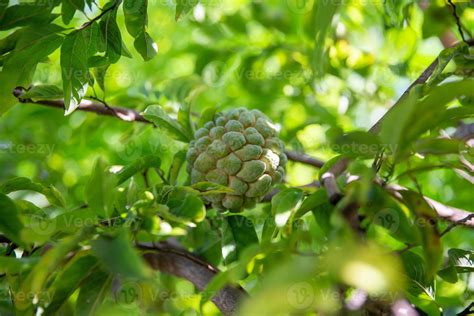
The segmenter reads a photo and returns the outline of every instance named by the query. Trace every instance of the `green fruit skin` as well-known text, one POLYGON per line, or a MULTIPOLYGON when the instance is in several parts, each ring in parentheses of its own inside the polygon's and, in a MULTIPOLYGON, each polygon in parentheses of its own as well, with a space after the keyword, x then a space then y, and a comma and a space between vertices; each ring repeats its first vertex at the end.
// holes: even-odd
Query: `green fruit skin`
POLYGON ((194 139, 190 144, 186 158, 188 163, 187 170, 190 175, 192 185, 198 182, 207 181, 227 186, 233 191, 229 193, 204 196, 205 200, 218 210, 229 210, 237 212, 245 208, 251 208, 267 194, 271 191, 272 187, 283 179, 285 175, 284 168, 287 162, 287 158, 284 152, 284 145, 278 137, 276 128, 270 120, 261 112, 257 110, 249 110, 245 108, 238 108, 225 113, 218 113, 212 121, 208 122, 201 128, 195 132, 194 139))

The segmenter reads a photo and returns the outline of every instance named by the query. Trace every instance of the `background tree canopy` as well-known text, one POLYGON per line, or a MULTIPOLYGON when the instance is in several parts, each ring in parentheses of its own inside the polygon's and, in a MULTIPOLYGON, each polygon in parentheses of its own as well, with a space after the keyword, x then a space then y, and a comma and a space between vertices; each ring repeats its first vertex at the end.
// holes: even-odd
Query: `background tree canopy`
POLYGON ((269 0, 265 1, 231 0, 104 0, 0 0, 0 315, 215 315, 219 314, 260 315, 314 314, 319 315, 469 315, 474 309, 474 234, 473 230, 474 136, 474 9, 472 1, 269 0), (238 213, 214 210, 202 197, 228 191, 228 187, 205 181, 191 186, 186 169, 186 152, 195 132, 219 112, 242 107, 260 110, 276 123, 288 157, 285 180, 253 208, 238 213))

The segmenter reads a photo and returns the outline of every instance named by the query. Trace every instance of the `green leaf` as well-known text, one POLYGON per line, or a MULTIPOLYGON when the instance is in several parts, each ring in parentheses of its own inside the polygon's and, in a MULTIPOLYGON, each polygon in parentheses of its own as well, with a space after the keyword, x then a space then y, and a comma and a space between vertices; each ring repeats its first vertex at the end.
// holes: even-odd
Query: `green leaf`
POLYGON ((335 14, 341 2, 335 1, 318 1, 314 4, 313 11, 314 9, 313 16, 315 35, 314 48, 312 56, 312 65, 315 76, 319 77, 323 75, 324 71, 324 63, 325 59, 323 57, 325 49, 325 42, 327 35, 328 31, 331 30, 331 23, 335 14))
POLYGON ((391 235, 397 239, 406 243, 413 244, 419 244, 421 241, 421 237, 419 229, 407 216, 407 215, 399 206, 395 204, 384 207, 376 203, 374 203, 375 214, 374 214, 372 219, 373 223, 380 226, 385 228, 391 235))
POLYGON ((474 268, 474 251, 472 250, 467 250, 461 249, 453 248, 448 250, 449 263, 454 266, 458 268, 461 268, 457 271, 462 273, 467 272, 473 272, 474 268))
POLYGON ((201 299, 200 303, 201 309, 204 304, 210 300, 223 288, 227 285, 235 284, 241 279, 245 278, 246 272, 246 268, 249 263, 258 253, 258 248, 256 244, 244 250, 238 262, 225 271, 221 272, 214 276, 201 293, 201 299))
POLYGON ((0 20, 0 31, 5 30, 11 29, 15 27, 42 24, 46 24, 50 22, 55 19, 59 15, 50 13, 51 8, 48 6, 40 3, 36 4, 30 3, 22 3, 24 4, 19 4, 8 7, 5 11, 2 18, 0 20))
POLYGON ((130 178, 137 173, 145 170, 149 168, 159 168, 161 164, 161 161, 159 157, 151 155, 143 157, 136 160, 131 164, 125 167, 117 174, 118 178, 117 185, 121 184, 130 178))
POLYGON ((117 234, 113 236, 101 235, 98 239, 91 241, 92 251, 95 256, 98 257, 102 264, 103 268, 113 274, 128 278, 140 279, 144 279, 150 276, 151 272, 140 256, 131 244, 127 231, 125 229, 121 229, 117 234))
POLYGON ((437 217, 437 213, 419 193, 409 190, 404 190, 399 192, 402 196, 404 204, 408 206, 413 213, 419 216, 425 216, 429 218, 436 219, 437 217))
POLYGON ((437 216, 437 214, 424 198, 419 194, 409 190, 400 191, 404 203, 409 207, 411 211, 415 213, 419 221, 422 221, 423 225, 420 225, 420 229, 422 238, 422 244, 426 262, 427 264, 427 277, 430 278, 434 276, 442 262, 443 250, 443 246, 441 242, 439 233, 434 222, 437 216))
POLYGON ((170 193, 167 198, 166 204, 169 208, 170 213, 180 218, 187 219, 197 222, 204 220, 206 213, 206 209, 201 199, 197 195, 197 194, 186 189, 181 187, 175 187, 170 193))
POLYGON ((64 24, 69 24, 73 17, 76 11, 76 10, 83 11, 84 11, 85 3, 83 0, 62 0, 61 10, 61 14, 62 18, 64 24))
POLYGON ((303 200, 303 202, 296 212, 295 211, 294 219, 298 219, 299 218, 308 212, 314 209, 319 207, 324 204, 328 202, 328 200, 327 193, 325 189, 319 189, 314 193, 309 196, 303 200))
POLYGON ((96 44, 99 36, 97 24, 93 23, 88 27, 84 29, 75 31, 67 35, 61 48, 60 62, 62 73, 65 113, 67 115, 73 112, 79 105, 87 90, 91 76, 88 67, 88 58, 94 54, 97 50, 96 44))
MULTIPOLYGON (((105 92, 105 76, 108 69, 110 65, 107 58, 99 57, 101 61, 106 63, 103 65, 95 65, 94 72, 94 76, 100 88, 105 92)), ((91 67, 91 59, 89 58, 88 62, 88 66, 91 67)))
POLYGON ((62 1, 61 10, 61 14, 62 20, 65 25, 69 24, 74 16, 76 9, 75 7, 70 0, 64 0, 62 1))
POLYGON ((2 100, 0 107, 0 114, 5 112, 19 101, 11 94, 16 86, 26 86, 30 84, 37 64, 42 61, 50 54, 57 49, 64 39, 56 34, 64 29, 56 25, 52 24, 32 27, 26 27, 18 31, 19 33, 15 48, 4 60, 3 67, 0 73, 0 100, 2 100))
MULTIPOLYGON (((110 3, 111 7, 113 5, 117 6, 115 8, 107 12, 102 18, 99 23, 106 56, 112 64, 119 60, 121 55, 125 56, 130 57, 129 53, 122 41, 121 33, 116 20, 118 6, 116 4, 110 3)), ((104 7, 104 11, 108 8, 104 7)))
POLYGON ((186 142, 190 141, 190 137, 186 135, 186 133, 183 128, 177 121, 173 119, 166 113, 163 110, 160 106, 148 106, 144 113, 144 117, 152 122, 159 127, 164 129, 181 141, 186 142))
POLYGON ((31 296, 25 296, 24 293, 29 293, 32 295, 39 295, 44 288, 51 273, 58 269, 59 266, 67 254, 78 247, 80 242, 89 237, 93 230, 89 228, 79 232, 75 235, 64 238, 57 243, 43 255, 39 261, 25 279, 15 298, 15 304, 19 311, 27 310, 32 304, 31 296))
POLYGON ((336 144, 333 146, 335 151, 346 156, 351 157, 373 158, 378 154, 382 147, 378 138, 378 136, 371 133, 360 131, 356 131, 343 135, 336 139, 336 144))
POLYGON ((180 124, 185 130, 188 136, 188 137, 192 138, 194 134, 194 130, 193 123, 191 117, 191 103, 184 100, 182 100, 181 103, 178 113, 178 117, 177 119, 180 124))
POLYGON ((240 258, 244 250, 248 247, 259 242, 255 229, 253 222, 248 218, 244 216, 238 215, 232 215, 227 217, 227 219, 235 244, 237 257, 240 258))
POLYGON ((403 25, 403 21, 405 21, 405 15, 404 13, 406 6, 412 2, 412 0, 387 0, 383 2, 384 6, 384 10, 386 15, 386 20, 388 20, 387 25, 391 27, 396 27, 401 28, 403 25))
POLYGON ((407 290, 411 295, 417 295, 421 293, 423 289, 429 287, 429 283, 427 278, 426 269, 426 263, 423 257, 411 251, 405 251, 400 255, 404 269, 408 277, 409 285, 408 283, 407 290))
POLYGON ((9 2, 9 0, 0 0, 0 20, 2 19, 8 6, 9 2))
POLYGON ((127 30, 131 36, 135 38, 134 43, 134 47, 140 54, 145 61, 152 59, 157 53, 157 45, 146 31, 146 28, 148 20, 147 13, 147 0, 124 0, 123 8, 125 17, 125 23, 127 30))
POLYGON ((264 245, 271 243, 272 240, 275 234, 276 229, 276 225, 275 220, 272 214, 268 214, 268 215, 265 219, 261 235, 261 244, 264 245))
POLYGON ((451 265, 447 267, 438 271, 438 276, 439 276, 446 281, 450 283, 454 283, 458 282, 458 277, 456 269, 454 266, 451 265))
POLYGON ((22 258, 6 257, 0 256, 0 274, 6 274, 13 275, 18 274, 31 269, 39 260, 41 258, 35 257, 22 258))
POLYGON ((17 209, 14 203, 9 197, 4 194, 0 194, 0 231, 9 239, 15 243, 19 245, 24 245, 24 244, 20 237, 21 232, 23 228, 23 225, 19 217, 17 209))
POLYGON ((275 215, 283 213, 288 211, 292 211, 299 203, 303 197, 303 192, 301 189, 293 188, 288 188, 279 192, 273 197, 271 202, 272 208, 272 213, 275 215))
POLYGON ((158 47, 156 43, 147 32, 143 32, 135 38, 134 45, 135 49, 139 52, 145 62, 146 61, 150 60, 154 57, 155 57, 158 52, 158 47))
POLYGON ((462 96, 474 96, 474 80, 465 80, 461 81, 447 83, 433 88, 429 91, 426 97, 416 105, 415 110, 409 121, 404 127, 403 141, 410 143, 420 135, 431 128, 436 127, 443 117, 440 113, 444 113, 446 105, 451 101, 462 96))
POLYGON ((460 150, 464 148, 464 142, 456 139, 432 138, 423 138, 416 141, 415 146, 416 153, 425 154, 439 155, 452 154, 459 154, 460 150))
POLYGON ((205 108, 202 112, 202 115, 200 115, 199 121, 197 125, 199 128, 203 127, 206 123, 214 119, 215 115, 218 110, 218 107, 214 106, 210 107, 205 108))
POLYGON ((24 99, 41 100, 48 100, 61 99, 64 95, 62 90, 58 87, 54 85, 35 85, 26 92, 20 96, 24 99))
POLYGON ((11 192, 22 190, 27 190, 37 192, 43 194, 48 200, 52 204, 58 206, 64 207, 65 203, 63 198, 60 192, 52 185, 46 186, 42 184, 33 182, 30 179, 22 177, 18 177, 6 181, 0 184, 0 192, 7 194, 11 192))
POLYGON ((316 222, 323 232, 328 236, 329 236, 331 231, 332 231, 333 227, 330 221, 330 219, 334 209, 334 206, 329 202, 327 202, 319 205, 312 209, 312 213, 314 217, 316 222))
POLYGON ((424 133, 429 130, 436 127, 445 119, 446 105, 456 98, 474 95, 474 80, 464 80, 462 81, 452 82, 431 88, 423 99, 419 100, 416 92, 411 93, 408 97, 404 98, 399 105, 390 112, 382 123, 380 135, 382 142, 388 146, 398 157, 402 157, 411 144, 424 133))
POLYGON ((58 276, 55 281, 50 287, 55 290, 51 301, 45 310, 45 313, 51 315, 59 310, 60 308, 88 276, 91 271, 97 264, 97 258, 87 255, 78 258, 68 265, 58 276))
POLYGON ((0 40, 0 56, 5 54, 13 50, 22 32, 21 32, 17 30, 18 31, 16 31, 1 39, 0 40))
POLYGON ((147 4, 148 6, 147 0, 124 0, 123 4, 123 8, 125 19, 125 23, 127 30, 132 37, 136 38, 142 33, 143 33, 148 21, 147 20, 147 4))
POLYGON ((115 187, 117 183, 117 179, 111 173, 107 172, 105 163, 101 159, 97 159, 90 178, 85 190, 85 197, 89 207, 93 211, 97 214, 105 218, 109 218, 114 212, 113 205, 115 194, 115 187))
POLYGON ((458 280, 458 273, 474 273, 474 251, 453 248, 448 250, 448 266, 438 271, 438 275, 442 278, 448 282, 452 283, 456 283, 458 280))
POLYGON ((52 219, 51 225, 54 227, 55 231, 60 231, 69 233, 74 232, 83 228, 87 227, 91 227, 97 224, 98 221, 96 212, 95 212, 89 208, 81 208, 79 209, 62 213, 52 219))
POLYGON ((101 304, 104 300, 107 294, 110 290, 111 280, 112 279, 109 274, 101 270, 97 269, 89 276, 81 287, 79 293, 76 303, 75 311, 77 316, 92 316, 97 314, 97 311, 101 304))
POLYGON ((419 96, 419 89, 413 89, 407 96, 403 98, 397 106, 388 111, 385 117, 385 121, 382 121, 379 134, 381 142, 393 153, 396 153, 398 146, 401 141, 403 134, 403 128, 407 123, 407 122, 414 111, 415 104, 419 96))
MULTIPOLYGON (((191 111, 190 102, 192 102, 192 98, 196 96, 198 92, 202 90, 205 86, 201 77, 196 75, 190 75, 188 76, 182 76, 169 81, 167 83, 164 88, 163 92, 167 98, 174 100, 180 103, 180 110, 182 114, 178 113, 178 120, 180 123, 185 122, 183 126, 189 126, 188 122, 184 121, 190 120, 189 116, 191 111), (181 115, 181 120, 179 117, 181 115)), ((209 120, 205 122, 206 124, 209 120)), ((216 107, 213 108, 217 109, 216 107)))
POLYGON ((168 183, 172 185, 176 185, 176 182, 180 171, 182 167, 186 160, 186 150, 181 150, 174 155, 173 159, 168 175, 168 183))
POLYGON ((200 192, 201 195, 209 195, 223 193, 230 193, 234 192, 232 189, 226 186, 222 185, 212 182, 207 182, 203 181, 205 182, 199 182, 192 185, 191 187, 196 190, 200 192))
POLYGON ((441 52, 438 57, 438 63, 435 68, 427 83, 430 87, 431 86, 441 81, 443 77, 442 75, 443 71, 447 66, 452 59, 463 54, 467 52, 469 48, 467 44, 462 42, 452 47, 448 47, 441 52))
POLYGON ((199 0, 176 0, 176 10, 175 19, 177 20, 179 19, 181 15, 186 14, 195 6, 198 4, 199 0))

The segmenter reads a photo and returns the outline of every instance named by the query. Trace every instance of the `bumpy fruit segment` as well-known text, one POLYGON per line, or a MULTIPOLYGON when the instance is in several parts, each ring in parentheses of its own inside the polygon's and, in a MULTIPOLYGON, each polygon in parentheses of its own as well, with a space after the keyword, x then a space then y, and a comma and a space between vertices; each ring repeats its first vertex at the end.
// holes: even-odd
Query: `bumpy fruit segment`
POLYGON ((226 194, 217 194, 204 197, 215 209, 239 211, 243 208, 251 208, 267 194, 275 184, 281 181, 284 176, 284 168, 287 162, 283 144, 278 137, 274 124, 263 113, 257 110, 248 110, 244 108, 239 108, 228 112, 217 114, 212 121, 208 122, 194 134, 195 138, 191 143, 187 155, 188 166, 187 170, 190 175, 192 184, 205 181, 227 186, 233 191, 226 194))

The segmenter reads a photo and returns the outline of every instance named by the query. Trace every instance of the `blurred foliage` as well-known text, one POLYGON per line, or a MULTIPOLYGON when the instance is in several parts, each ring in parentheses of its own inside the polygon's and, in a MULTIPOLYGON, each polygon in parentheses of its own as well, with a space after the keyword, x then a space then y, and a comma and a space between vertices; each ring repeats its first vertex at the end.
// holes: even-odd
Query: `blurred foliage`
MULTIPOLYGON (((314 311, 324 314, 356 313, 358 296, 389 303, 402 296, 428 315, 454 315, 474 300, 474 232, 460 226, 441 236, 448 224, 434 219, 432 207, 421 199, 423 195, 472 212, 473 150, 465 141, 448 137, 460 123, 474 122, 474 50, 465 43, 444 48, 460 35, 450 6, 443 0, 364 1, 286 0, 178 0, 174 1, 105 0, 0 1, 0 232, 14 243, 0 243, 0 315, 93 315, 220 314, 208 295, 228 283, 239 284, 251 294, 241 307, 241 315, 306 314, 314 311), (328 160, 322 171, 342 156, 353 158, 348 171, 359 179, 346 185, 345 175, 337 180, 346 196, 335 206, 329 202, 324 188, 300 187, 317 179, 323 173, 310 166, 289 161, 286 180, 272 200, 240 213, 220 213, 206 206, 200 196, 228 188, 213 185, 189 186, 183 154, 193 133, 217 112, 242 106, 261 110, 276 123, 287 148, 328 160), (158 242, 172 237, 189 250, 222 270, 201 295, 190 282, 148 269, 132 242, 158 242), (76 110, 82 100, 136 109, 156 125, 126 122, 76 110), (414 88, 387 117, 378 136, 366 132, 436 57, 439 63, 429 81, 414 88), (344 205, 357 202, 365 241, 358 240, 341 213, 344 205), (20 102, 11 94, 15 87, 23 87, 25 100, 65 100, 65 111, 20 102), (386 182, 399 184, 411 188, 397 201, 373 180, 379 175, 386 182)), ((454 1, 466 39, 474 33, 474 9, 471 1, 454 1)))

